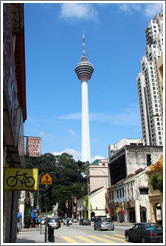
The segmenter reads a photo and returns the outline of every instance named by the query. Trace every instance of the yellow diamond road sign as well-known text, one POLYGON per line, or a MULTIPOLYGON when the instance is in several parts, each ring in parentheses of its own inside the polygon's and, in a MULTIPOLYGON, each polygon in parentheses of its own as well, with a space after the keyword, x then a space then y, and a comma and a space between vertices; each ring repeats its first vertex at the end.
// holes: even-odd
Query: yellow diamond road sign
POLYGON ((155 169, 161 169, 162 167, 161 163, 158 161, 155 165, 155 169))
POLYGON ((52 180, 51 176, 47 173, 43 176, 42 176, 41 180, 41 184, 48 184, 46 185, 51 184, 52 184, 52 180))

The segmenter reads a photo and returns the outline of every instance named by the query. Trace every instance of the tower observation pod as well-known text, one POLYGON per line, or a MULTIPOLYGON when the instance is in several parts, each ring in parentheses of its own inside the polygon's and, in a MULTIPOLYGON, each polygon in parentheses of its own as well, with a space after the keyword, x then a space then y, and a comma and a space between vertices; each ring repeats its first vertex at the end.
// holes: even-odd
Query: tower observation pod
POLYGON ((89 161, 89 163, 91 159, 90 148, 90 138, 89 119, 89 115, 88 96, 88 81, 91 77, 94 70, 93 65, 90 63, 85 55, 85 37, 83 33, 83 55, 82 55, 80 63, 79 62, 75 68, 75 71, 77 75, 79 80, 81 80, 82 88, 82 161, 84 162, 89 161))

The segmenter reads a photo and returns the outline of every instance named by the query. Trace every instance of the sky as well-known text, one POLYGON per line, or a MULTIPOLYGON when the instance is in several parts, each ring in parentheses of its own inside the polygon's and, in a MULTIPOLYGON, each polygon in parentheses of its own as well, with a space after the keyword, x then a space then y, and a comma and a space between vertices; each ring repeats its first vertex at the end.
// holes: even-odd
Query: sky
POLYGON ((85 53, 88 59, 94 66, 94 72, 88 83, 90 126, 91 155, 92 161, 95 159, 108 158, 108 146, 116 143, 125 138, 130 139, 142 139, 142 134, 140 116, 138 95, 136 78, 141 69, 141 60, 145 53, 146 45, 145 30, 151 20, 157 14, 163 11, 163 2, 102 2, 55 2, 35 2, 24 3, 25 41, 26 86, 27 119, 24 125, 24 136, 31 136, 42 137, 42 154, 49 153, 57 155, 66 152, 72 155, 77 160, 81 160, 81 83, 74 70, 82 55, 83 44, 82 39, 83 31, 85 35, 85 53))

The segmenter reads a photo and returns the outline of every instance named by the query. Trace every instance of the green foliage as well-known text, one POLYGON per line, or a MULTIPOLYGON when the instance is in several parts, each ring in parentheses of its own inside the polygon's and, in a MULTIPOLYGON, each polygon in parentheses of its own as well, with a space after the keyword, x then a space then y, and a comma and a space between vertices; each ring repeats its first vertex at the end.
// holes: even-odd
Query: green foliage
MULTIPOLYGON (((39 189, 40 199, 39 204, 42 211, 46 211, 46 205, 48 211, 51 211, 53 206, 58 202, 59 206, 58 210, 59 214, 65 213, 66 209, 66 201, 71 201, 74 197, 78 199, 82 197, 87 194, 87 181, 86 172, 88 163, 85 163, 80 161, 76 162, 70 154, 64 153, 61 155, 55 156, 49 153, 47 153, 38 158, 32 158, 26 157, 26 167, 31 168, 39 168, 39 178, 40 176, 39 184, 39 189), (46 190, 46 185, 41 184, 41 177, 48 172, 52 179, 52 185, 48 185, 48 187, 46 190), (47 202, 46 199, 46 193, 47 195, 47 202)), ((35 206, 37 203, 37 198, 35 195, 35 206)))
POLYGON ((163 175, 159 175, 159 173, 157 172, 155 172, 150 179, 150 184, 152 185, 153 189, 157 189, 161 191, 162 193, 163 191, 163 175))

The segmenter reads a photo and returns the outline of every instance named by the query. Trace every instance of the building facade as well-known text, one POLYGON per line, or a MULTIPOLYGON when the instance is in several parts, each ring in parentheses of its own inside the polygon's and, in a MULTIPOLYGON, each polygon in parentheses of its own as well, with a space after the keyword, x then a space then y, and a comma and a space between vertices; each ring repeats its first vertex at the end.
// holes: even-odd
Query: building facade
MULTIPOLYGON (((24 167, 24 139, 23 124, 27 118, 26 111, 26 92, 25 69, 25 58, 24 35, 24 5, 21 3, 3 3, 3 126, 4 124, 3 133, 3 165, 4 169, 7 167, 24 167)), ((17 233, 17 226, 18 204, 19 192, 12 190, 3 190, 3 243, 14 243, 16 239, 17 233)))
POLYGON ((157 145, 163 146, 163 119, 162 98, 160 84, 160 75, 158 70, 157 61, 161 57, 163 50, 163 14, 161 13, 157 15, 151 20, 148 26, 145 31, 147 44, 146 52, 141 61, 141 70, 138 75, 137 78, 138 93, 141 118, 142 132, 144 143, 146 145, 158 146, 157 145))
POLYGON ((115 184, 123 179, 128 177, 128 175, 135 173, 136 170, 142 168, 144 169, 147 166, 148 162, 148 157, 150 157, 150 162, 154 164, 158 161, 161 155, 163 150, 162 146, 147 146, 133 145, 133 143, 129 144, 131 145, 126 145, 113 154, 114 155, 109 158, 109 164, 108 162, 109 171, 111 179, 111 185, 115 184))
POLYGON ((101 160, 96 160, 91 164, 89 165, 88 170, 88 193, 93 191, 103 186, 104 186, 106 192, 107 188, 108 186, 109 188, 110 180, 108 170, 108 160, 106 159, 99 159, 101 160))

